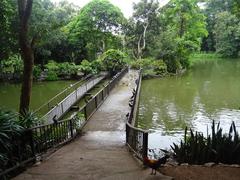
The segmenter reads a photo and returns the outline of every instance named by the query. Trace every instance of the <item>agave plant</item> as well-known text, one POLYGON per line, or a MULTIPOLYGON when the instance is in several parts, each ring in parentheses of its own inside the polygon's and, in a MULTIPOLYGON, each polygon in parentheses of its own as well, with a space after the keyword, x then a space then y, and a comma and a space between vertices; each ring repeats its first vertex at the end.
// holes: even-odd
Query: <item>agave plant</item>
POLYGON ((19 117, 19 121, 18 121, 21 126, 25 128, 30 128, 34 126, 39 120, 35 114, 33 112, 29 111, 24 111, 19 117))
POLYGON ((239 135, 236 129, 235 123, 233 121, 228 134, 224 134, 221 127, 219 122, 216 127, 214 120, 212 123, 212 130, 211 134, 206 137, 201 133, 197 132, 194 133, 191 129, 189 134, 187 128, 185 130, 184 140, 181 141, 179 145, 174 143, 171 147, 175 155, 176 159, 179 163, 202 164, 209 162, 232 164, 240 164, 240 142, 239 135))
MULTIPOLYGON (((18 123, 18 118, 17 114, 13 112, 0 109, 0 162, 1 162, 0 164, 3 165, 7 163, 8 159, 8 152, 11 152, 12 148, 13 148, 12 141, 15 137, 20 135, 23 130, 23 129, 18 123)), ((0 168, 2 168, 1 165, 0 168)))

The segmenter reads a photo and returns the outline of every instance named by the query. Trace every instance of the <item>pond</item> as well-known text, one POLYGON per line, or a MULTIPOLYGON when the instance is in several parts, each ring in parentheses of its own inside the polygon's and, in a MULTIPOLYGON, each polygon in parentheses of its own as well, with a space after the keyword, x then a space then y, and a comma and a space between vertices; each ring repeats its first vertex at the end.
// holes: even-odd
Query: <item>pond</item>
POLYGON ((180 140, 183 136, 185 127, 187 126, 197 131, 207 134, 207 125, 209 130, 211 127, 212 120, 220 121, 220 125, 226 133, 228 132, 231 122, 235 121, 238 130, 240 131, 240 60, 217 60, 197 64, 190 70, 181 76, 170 77, 146 80, 142 81, 139 110, 138 121, 137 126, 143 129, 150 130, 149 139, 149 148, 165 148, 169 149, 171 144, 174 142, 180 142, 180 140))
MULTIPOLYGON (((34 82, 33 84, 32 91, 31 108, 32 110, 36 109, 66 88, 72 84, 76 82, 76 81, 47 81, 45 82, 34 82)), ((21 88, 21 84, 4 83, 0 83, 0 108, 4 108, 13 110, 18 111, 20 95, 21 88)))

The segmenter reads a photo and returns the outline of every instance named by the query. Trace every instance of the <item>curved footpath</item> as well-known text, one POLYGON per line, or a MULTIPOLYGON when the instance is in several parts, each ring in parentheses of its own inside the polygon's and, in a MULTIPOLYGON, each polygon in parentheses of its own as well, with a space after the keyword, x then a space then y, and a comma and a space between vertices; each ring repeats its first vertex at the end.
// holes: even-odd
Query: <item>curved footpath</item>
POLYGON ((125 127, 126 115, 129 111, 128 101, 132 94, 132 90, 135 86, 135 81, 137 77, 137 71, 130 70, 121 80, 98 110, 93 115, 83 130, 83 135, 77 138, 72 142, 64 146, 54 153, 41 163, 30 168, 15 178, 15 180, 60 180, 132 180, 159 179, 163 180, 172 179, 158 173, 156 176, 150 175, 151 171, 150 169, 144 169, 132 156, 127 149, 125 143, 125 127))

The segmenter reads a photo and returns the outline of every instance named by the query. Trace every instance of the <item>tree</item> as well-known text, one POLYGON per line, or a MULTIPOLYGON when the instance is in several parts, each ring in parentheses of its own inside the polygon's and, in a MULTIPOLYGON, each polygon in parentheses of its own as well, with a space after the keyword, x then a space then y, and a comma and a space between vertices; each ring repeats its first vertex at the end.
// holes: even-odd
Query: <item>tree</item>
POLYGON ((71 22, 68 24, 67 28, 69 35, 72 44, 81 44, 82 48, 86 47, 89 56, 84 58, 89 59, 95 59, 98 52, 103 53, 108 48, 108 42, 114 39, 116 35, 120 33, 121 28, 124 21, 123 15, 119 8, 113 5, 107 0, 93 0, 81 9, 79 15, 71 22))
POLYGON ((219 13, 216 18, 216 23, 214 27, 215 31, 216 43, 216 51, 226 57, 236 57, 240 56, 240 19, 236 17, 238 16, 231 14, 230 12, 224 11, 226 12, 219 13))
POLYGON ((207 33, 206 27, 205 16, 201 11, 198 5, 198 0, 171 0, 166 6, 163 10, 163 19, 168 30, 167 31, 171 30, 171 31, 176 33, 176 35, 173 42, 177 43, 177 55, 180 62, 183 67, 188 67, 188 57, 190 53, 200 49, 201 42, 203 37, 207 36, 208 32, 207 33))
POLYGON ((31 15, 32 9, 33 0, 18 0, 18 7, 20 23, 19 38, 19 43, 21 51, 21 55, 24 62, 23 78, 22 82, 22 86, 20 100, 20 105, 19 110, 21 114, 22 114, 30 109, 29 108, 31 98, 31 94, 33 75, 34 56, 33 52, 34 40, 33 38, 30 43, 29 39, 29 35, 28 37, 29 29, 29 20, 31 15))
POLYGON ((202 45, 202 50, 205 51, 216 51, 216 38, 214 34, 214 27, 216 22, 216 18, 219 13, 226 11, 231 12, 233 9, 233 1, 236 1, 234 0, 210 0, 206 1, 206 8, 203 9, 203 12, 207 18, 206 17, 207 26, 208 36, 204 38, 202 45))
POLYGON ((138 3, 133 5, 133 16, 129 21, 127 28, 126 33, 128 40, 128 46, 132 49, 132 53, 135 58, 137 59, 141 59, 145 52, 147 47, 147 44, 151 42, 153 35, 158 33, 159 31, 159 26, 158 13, 159 5, 158 1, 153 0, 147 1, 149 0, 142 0, 138 3))
POLYGON ((46 63, 47 59, 53 59, 57 61, 62 61, 71 60, 68 52, 70 51, 69 47, 69 43, 67 41, 66 33, 61 29, 66 26, 77 12, 79 7, 74 7, 74 5, 65 1, 61 1, 57 4, 52 3, 50 0, 37 0, 39 1, 34 1, 33 6, 33 10, 31 20, 30 35, 36 39, 35 48, 35 63, 42 64, 46 63))
POLYGON ((10 48, 11 35, 11 31, 10 33, 11 27, 11 18, 13 14, 13 8, 11 3, 7 0, 4 0, 0 1, 0 22, 1 26, 0 37, 0 43, 1 41, 0 48, 0 60, 7 57, 9 54, 11 47, 10 48))

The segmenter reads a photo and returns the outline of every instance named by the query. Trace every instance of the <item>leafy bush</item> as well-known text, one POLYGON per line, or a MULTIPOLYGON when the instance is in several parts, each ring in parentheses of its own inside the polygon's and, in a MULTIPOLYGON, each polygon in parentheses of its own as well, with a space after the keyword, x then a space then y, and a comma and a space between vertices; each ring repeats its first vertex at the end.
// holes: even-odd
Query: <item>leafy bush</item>
POLYGON ((0 62, 0 68, 3 73, 7 73, 14 74, 20 76, 22 74, 23 70, 23 62, 20 55, 16 54, 11 56, 7 59, 5 59, 0 62))
POLYGON ((240 164, 240 138, 238 133, 236 130, 235 124, 233 121, 228 134, 223 134, 221 127, 219 122, 216 128, 213 120, 212 127, 212 133, 205 138, 202 133, 196 132, 195 131, 195 135, 191 129, 189 135, 186 127, 185 132, 184 141, 180 141, 180 145, 176 145, 175 142, 171 147, 175 154, 176 159, 179 163, 202 164, 209 162, 221 163, 230 164, 240 164))
POLYGON ((39 120, 34 113, 29 111, 29 112, 28 111, 24 112, 24 113, 20 115, 18 123, 19 125, 25 128, 30 128, 37 124, 39 120))
POLYGON ((55 81, 59 79, 57 75, 57 72, 53 71, 48 71, 47 77, 46 80, 51 81, 55 81))
POLYGON ((92 74, 93 73, 93 69, 91 63, 87 60, 83 60, 80 65, 80 71, 84 73, 85 75, 88 74, 92 74))
POLYGON ((11 152, 13 147, 12 142, 13 139, 17 136, 19 136, 23 129, 19 124, 18 126, 18 120, 17 122, 18 117, 17 114, 10 111, 8 111, 0 109, 0 169, 3 169, 6 164, 7 164, 9 160, 8 156, 9 152, 11 152))
POLYGON ((156 72, 157 75, 163 75, 167 73, 167 65, 162 61, 164 60, 155 60, 157 61, 153 62, 153 66, 154 72, 156 72))
POLYGON ((54 71, 57 72, 59 69, 58 65, 55 61, 51 60, 45 65, 46 70, 47 68, 49 72, 50 71, 54 71))
POLYGON ((33 75, 34 79, 38 79, 40 77, 42 70, 40 66, 41 65, 35 65, 33 71, 33 75))
POLYGON ((168 59, 164 61, 166 63, 167 67, 167 71, 171 73, 177 73, 179 69, 180 70, 182 68, 181 64, 178 59, 168 59))
POLYGON ((58 70, 57 72, 58 76, 64 77, 65 76, 70 76, 76 74, 78 69, 77 70, 77 66, 73 63, 65 62, 64 63, 60 63, 56 65, 58 66, 58 70))
POLYGON ((91 66, 95 74, 96 73, 97 73, 105 69, 104 68, 102 61, 100 59, 96 59, 98 60, 95 60, 91 62, 91 66))
POLYGON ((155 59, 149 58, 145 58, 143 59, 139 59, 131 62, 130 64, 132 68, 137 69, 141 69, 139 68, 145 69, 153 68, 152 67, 154 60, 155 59))
POLYGON ((109 71, 111 75, 113 75, 117 73, 117 71, 119 71, 123 68, 126 63, 124 60, 125 56, 125 54, 119 50, 111 49, 109 49, 109 50, 103 53, 101 57, 102 62, 107 71, 109 71))

